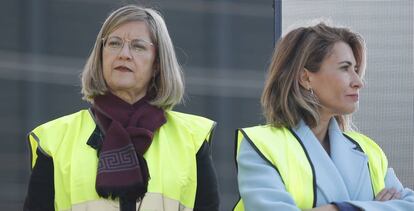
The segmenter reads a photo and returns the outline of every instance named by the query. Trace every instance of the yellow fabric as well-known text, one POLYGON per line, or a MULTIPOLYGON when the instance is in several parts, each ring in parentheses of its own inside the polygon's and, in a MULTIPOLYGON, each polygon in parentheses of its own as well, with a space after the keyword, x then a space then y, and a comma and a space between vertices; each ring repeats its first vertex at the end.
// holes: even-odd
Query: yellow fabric
POLYGON ((345 132, 345 134, 352 138, 352 139, 358 143, 368 158, 369 168, 373 190, 376 196, 385 186, 385 178, 388 167, 388 161, 384 153, 380 147, 372 140, 368 137, 362 134, 355 132, 345 132))
MULTIPOLYGON (((99 199, 95 189, 95 185, 98 161, 96 150, 86 144, 96 125, 89 111, 83 110, 76 113, 46 123, 34 129, 29 138, 31 144, 33 157, 32 166, 36 161, 36 147, 40 148, 46 154, 53 158, 54 164, 55 199, 55 210, 71 209, 72 205, 99 199)), ((151 178, 148 185, 148 192, 159 193, 179 202, 186 207, 193 208, 197 184, 196 153, 213 128, 214 122, 202 117, 171 111, 165 111, 167 122, 154 133, 153 143, 144 155, 148 164, 149 172, 151 178)))
POLYGON ((284 128, 276 128, 269 125, 264 126, 258 126, 239 130, 237 149, 238 150, 243 137, 251 142, 260 152, 278 171, 285 185, 286 189, 292 196, 297 206, 302 209, 307 209, 312 208, 314 195, 313 192, 313 176, 312 169, 304 151, 298 140, 294 137, 288 129, 284 128))
POLYGON ((31 166, 33 169, 36 162, 37 158, 37 156, 36 151, 38 147, 37 137, 33 134, 31 132, 28 136, 28 138, 31 154, 31 166))
MULTIPOLYGON (((250 141, 254 146, 278 171, 283 181, 287 191, 291 194, 297 206, 301 209, 309 209, 313 207, 314 194, 313 177, 312 168, 303 148, 299 143, 295 136, 286 128, 276 128, 269 125, 264 126, 258 126, 239 130, 237 140, 236 152, 239 151, 240 144, 243 138, 250 141)), ((346 134, 359 144, 368 158, 370 175, 375 195, 385 187, 384 180, 388 165, 385 155, 378 145, 373 141, 364 135, 354 132, 347 132, 346 134)), ((241 199, 236 205, 234 211, 244 211, 244 206, 241 199)))
POLYGON ((243 211, 245 210, 243 200, 240 198, 238 202, 236 204, 233 210, 234 211, 243 211))

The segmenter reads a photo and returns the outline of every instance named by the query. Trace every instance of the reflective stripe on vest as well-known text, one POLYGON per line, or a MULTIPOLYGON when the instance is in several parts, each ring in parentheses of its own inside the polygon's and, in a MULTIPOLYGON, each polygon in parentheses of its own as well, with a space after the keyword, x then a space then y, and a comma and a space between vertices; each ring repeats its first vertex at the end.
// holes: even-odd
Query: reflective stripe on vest
MULTIPOLYGON (((316 206, 316 180, 314 177, 314 170, 306 151, 299 138, 293 132, 286 128, 276 128, 269 125, 246 128, 238 130, 236 144, 236 157, 239 150, 240 144, 243 139, 247 140, 260 155, 276 169, 281 177, 287 191, 293 198, 297 206, 301 209, 309 209, 316 206)), ((368 163, 371 180, 374 193, 374 196, 382 190, 385 186, 384 181, 387 168, 387 160, 385 155, 377 144, 369 138, 361 134, 354 132, 346 132, 345 134, 352 141, 361 148, 368 158, 368 163)), ((234 211, 244 211, 244 206, 241 199, 236 205, 234 211)))
MULTIPOLYGON (((196 154, 204 141, 209 139, 210 133, 215 123, 208 119, 202 117, 170 111, 165 111, 167 122, 155 132, 151 146, 144 155, 147 162, 151 178, 148 185, 148 194, 144 197, 141 209, 158 210, 157 206, 163 208, 159 210, 192 210, 195 200, 197 184, 196 154)), ((47 155, 53 158, 54 166, 55 200, 55 210, 67 210, 84 205, 82 210, 95 210, 94 206, 90 207, 90 203, 98 201, 108 201, 99 197, 95 190, 95 186, 98 160, 96 150, 86 144, 89 138, 95 129, 96 125, 88 109, 51 121, 40 126, 33 130, 29 137, 32 153, 32 166, 34 166, 37 158, 36 152, 38 148, 47 155)))

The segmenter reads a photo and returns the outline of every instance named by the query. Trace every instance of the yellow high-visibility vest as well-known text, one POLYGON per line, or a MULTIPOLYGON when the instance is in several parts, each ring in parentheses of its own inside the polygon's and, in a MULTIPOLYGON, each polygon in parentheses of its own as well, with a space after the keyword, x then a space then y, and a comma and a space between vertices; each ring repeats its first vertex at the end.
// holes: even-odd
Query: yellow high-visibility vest
MULTIPOLYGON (((266 125, 240 129, 238 130, 236 140, 236 159, 240 144, 243 138, 250 141, 259 152, 262 155, 273 165, 280 175, 282 179, 286 189, 294 199, 296 205, 301 209, 309 209, 315 207, 316 203, 315 188, 316 183, 314 170, 306 151, 300 140, 295 137, 289 129, 281 127, 277 128, 270 125, 266 125)), ((368 158, 369 170, 374 194, 377 195, 385 186, 384 181, 388 166, 388 162, 385 155, 379 146, 372 140, 366 136, 356 132, 345 132, 344 135, 346 136, 362 149, 368 158)), ((244 206, 241 199, 236 205, 234 211, 244 211, 244 206)))
MULTIPOLYGON (((36 152, 38 148, 45 154, 53 159, 54 169, 55 201, 55 210, 119 210, 119 203, 115 200, 108 200, 99 197, 95 190, 95 186, 98 163, 97 151, 86 143, 97 126, 89 110, 82 110, 76 113, 56 119, 41 125, 28 134, 32 152, 32 167, 34 167, 37 157, 36 152)), ((197 183, 196 154, 204 141, 210 139, 210 133, 216 123, 208 119, 198 116, 171 111, 165 111, 167 122, 155 131, 152 143, 144 155, 147 162, 151 177, 148 186, 148 191, 140 204, 142 210, 163 210, 167 211, 190 210, 194 207, 197 183)))

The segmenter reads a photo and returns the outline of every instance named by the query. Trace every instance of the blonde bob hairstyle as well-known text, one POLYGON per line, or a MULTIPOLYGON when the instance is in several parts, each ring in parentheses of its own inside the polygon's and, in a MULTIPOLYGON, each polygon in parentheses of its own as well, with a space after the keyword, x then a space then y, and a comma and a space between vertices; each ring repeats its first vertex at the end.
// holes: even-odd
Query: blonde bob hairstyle
MULTIPOLYGON (((279 40, 274 51, 268 73, 261 99, 263 113, 268 123, 278 127, 295 127, 301 119, 312 128, 318 125, 320 117, 319 111, 320 107, 316 96, 311 92, 302 87, 299 82, 301 73, 305 68, 309 71, 314 72, 318 72, 322 62, 330 53, 335 43, 340 42, 347 43, 351 48, 356 60, 356 66, 362 79, 365 69, 366 51, 365 42, 361 35, 352 31, 348 28, 342 27, 332 27, 323 22, 320 22, 313 26, 296 28, 288 33, 279 40)), ((342 130, 350 130, 352 125, 351 114, 334 116, 342 130)))
POLYGON ((157 53, 154 65, 155 76, 150 83, 149 93, 154 93, 151 104, 164 109, 170 109, 182 101, 184 90, 183 78, 181 68, 178 63, 172 42, 165 23, 161 15, 154 9, 140 7, 135 5, 127 5, 116 10, 110 14, 103 24, 100 31, 97 36, 94 46, 83 70, 81 78, 82 82, 82 89, 83 99, 89 102, 93 103, 94 97, 105 94, 109 90, 103 76, 102 65, 103 38, 107 38, 109 34, 125 23, 135 21, 142 21, 146 23, 150 31, 151 41, 156 48, 157 53))

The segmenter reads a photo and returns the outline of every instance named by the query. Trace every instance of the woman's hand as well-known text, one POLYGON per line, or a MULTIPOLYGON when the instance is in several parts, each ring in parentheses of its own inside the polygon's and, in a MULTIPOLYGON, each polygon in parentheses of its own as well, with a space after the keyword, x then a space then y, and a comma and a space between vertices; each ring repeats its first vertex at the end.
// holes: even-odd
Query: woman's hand
POLYGON ((397 199, 400 199, 401 197, 400 193, 394 188, 385 188, 379 192, 375 198, 376 201, 385 201, 397 199))
MULTIPOLYGON (((385 201, 399 199, 401 198, 401 194, 394 188, 385 188, 379 192, 375 198, 376 201, 385 201)), ((327 205, 326 205, 318 207, 311 209, 303 210, 306 211, 339 211, 338 207, 334 206, 336 205, 329 204, 327 205)))
POLYGON ((339 211, 339 210, 336 206, 331 204, 327 204, 327 205, 322 206, 311 209, 303 210, 306 211, 339 211))

